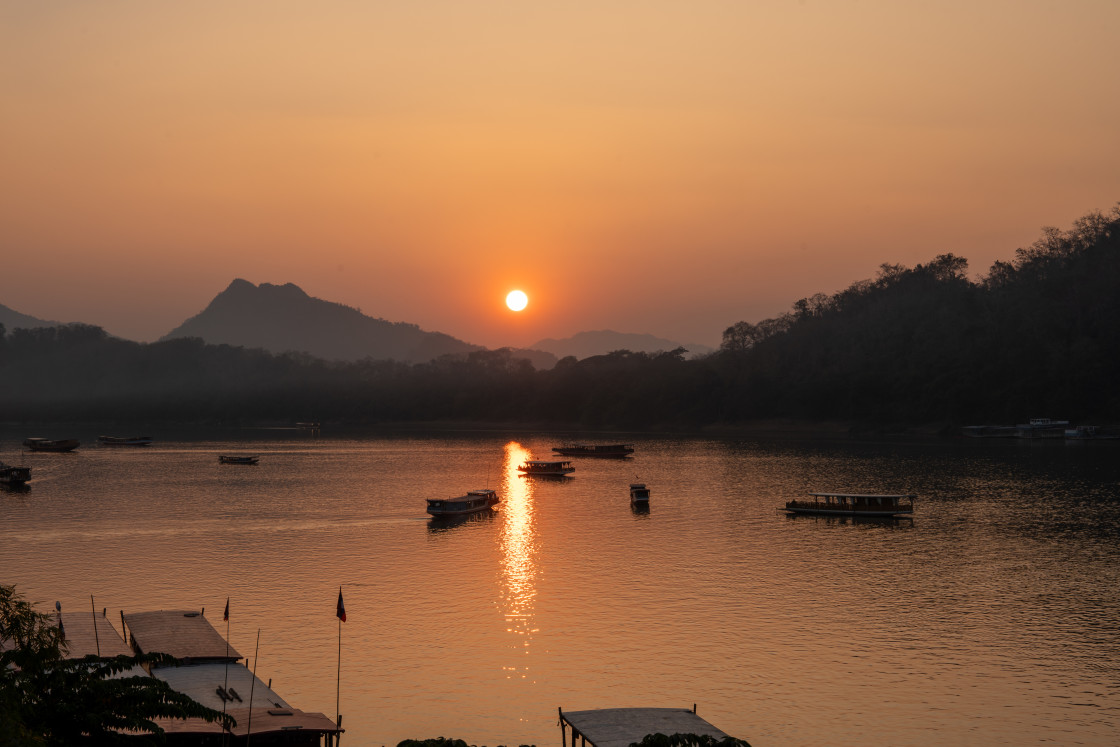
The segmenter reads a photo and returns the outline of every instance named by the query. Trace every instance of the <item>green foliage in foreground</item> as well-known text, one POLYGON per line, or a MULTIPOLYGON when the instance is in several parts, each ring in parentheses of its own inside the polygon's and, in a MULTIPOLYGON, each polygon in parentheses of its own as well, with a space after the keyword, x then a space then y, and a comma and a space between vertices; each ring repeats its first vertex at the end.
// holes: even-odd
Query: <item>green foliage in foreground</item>
MULTIPOLYGON (((422 740, 415 740, 407 739, 398 743, 397 747, 477 747, 474 745, 468 745, 464 740, 441 737, 422 740)), ((518 747, 537 747, 534 745, 521 745, 518 747)), ((497 747, 505 747, 501 745, 497 747)))
POLYGON ((0 651, 0 746, 154 744, 163 742, 163 732, 152 719, 162 718, 182 719, 193 718, 235 726, 233 718, 204 706, 152 676, 120 677, 116 676, 140 665, 171 666, 178 663, 173 657, 158 653, 134 656, 67 658, 67 645, 52 617, 38 612, 17 594, 14 586, 0 585, 0 640, 5 644, 0 651))
POLYGON ((672 735, 667 735, 660 733, 646 735, 640 742, 633 743, 628 747, 750 747, 749 742, 729 736, 722 739, 718 739, 709 735, 701 735, 689 733, 676 733, 672 735))

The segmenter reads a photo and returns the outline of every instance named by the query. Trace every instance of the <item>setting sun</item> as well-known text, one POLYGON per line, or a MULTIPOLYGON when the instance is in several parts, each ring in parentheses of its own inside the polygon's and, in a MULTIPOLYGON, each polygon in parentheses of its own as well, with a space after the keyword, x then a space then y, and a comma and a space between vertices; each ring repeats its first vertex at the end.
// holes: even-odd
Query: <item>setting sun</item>
POLYGON ((526 294, 519 290, 514 290, 509 293, 506 298, 506 304, 508 308, 514 311, 521 311, 528 305, 528 298, 526 294))

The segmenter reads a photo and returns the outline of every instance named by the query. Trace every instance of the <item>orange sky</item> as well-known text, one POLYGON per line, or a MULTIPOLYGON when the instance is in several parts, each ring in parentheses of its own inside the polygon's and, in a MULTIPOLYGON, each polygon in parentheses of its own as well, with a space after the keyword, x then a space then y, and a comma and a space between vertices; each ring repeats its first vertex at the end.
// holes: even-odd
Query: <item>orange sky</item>
POLYGON ((233 279, 298 284, 312 295, 494 347, 606 328, 715 345, 730 323, 774 316, 805 295, 834 291, 875 274, 881 262, 915 264, 947 251, 966 256, 977 275, 1037 238, 1042 225, 1064 226, 1092 209, 1110 209, 1120 198, 1120 5, 1115 0, 922 2, 782 0, 458 2, 11 2, 0 0, 0 239, 4 281, 0 304, 47 319, 91 322, 130 339, 153 340, 197 312, 233 279), (516 286, 530 294, 530 307, 519 315, 504 310, 504 295, 516 286))

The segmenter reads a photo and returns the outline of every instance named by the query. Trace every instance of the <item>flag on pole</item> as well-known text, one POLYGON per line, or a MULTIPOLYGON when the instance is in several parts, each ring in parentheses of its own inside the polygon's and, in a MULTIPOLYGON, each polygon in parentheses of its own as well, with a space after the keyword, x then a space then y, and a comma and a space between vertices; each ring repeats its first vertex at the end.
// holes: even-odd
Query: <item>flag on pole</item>
POLYGON ((229 597, 227 597, 227 601, 225 607, 223 618, 223 621, 229 621, 229 597))
POLYGON ((336 614, 340 621, 345 622, 346 620, 346 613, 344 605, 341 587, 340 588, 339 594, 337 602, 337 609, 336 614))
POLYGON ((59 601, 56 601, 55 607, 58 620, 59 636, 61 641, 65 641, 66 637, 63 622, 61 616, 61 605, 59 601))

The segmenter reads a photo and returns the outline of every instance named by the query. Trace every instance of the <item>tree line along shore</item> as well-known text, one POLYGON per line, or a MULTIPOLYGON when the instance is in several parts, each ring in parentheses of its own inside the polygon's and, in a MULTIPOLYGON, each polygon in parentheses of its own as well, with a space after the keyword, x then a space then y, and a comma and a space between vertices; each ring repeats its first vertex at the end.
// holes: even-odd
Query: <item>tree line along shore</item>
POLYGON ((566 357, 550 370, 539 370, 510 350, 477 351, 414 364, 385 360, 330 362, 299 353, 276 354, 187 338, 142 344, 112 337, 98 327, 80 325, 0 331, 0 409, 6 422, 141 422, 246 424, 265 421, 308 420, 340 424, 476 423, 539 424, 586 429, 699 429, 748 427, 752 423, 846 422, 864 427, 915 424, 1015 423, 1033 416, 1061 417, 1080 422, 1120 422, 1120 402, 1114 386, 1120 366, 1120 205, 1109 213, 1086 214, 1067 230, 1045 229, 1038 240, 973 280, 965 259, 949 253, 912 267, 884 263, 875 278, 859 281, 841 291, 798 300, 786 314, 757 322, 740 321, 726 329, 718 352, 688 360, 683 349, 653 353, 618 351, 581 360, 566 357))

